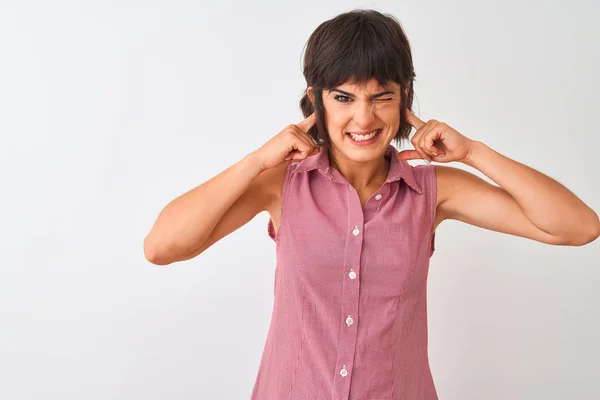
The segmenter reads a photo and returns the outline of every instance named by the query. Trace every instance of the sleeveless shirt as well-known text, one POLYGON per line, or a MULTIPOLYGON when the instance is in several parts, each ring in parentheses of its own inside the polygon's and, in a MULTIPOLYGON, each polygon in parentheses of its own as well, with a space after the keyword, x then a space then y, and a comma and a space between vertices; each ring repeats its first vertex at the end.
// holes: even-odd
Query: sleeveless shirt
POLYGON ((337 169, 330 166, 327 144, 323 145, 319 153, 287 167, 282 189, 280 229, 275 233, 271 218, 266 231, 276 244, 276 264, 274 276, 274 300, 270 326, 250 400, 438 400, 429 365, 426 290, 429 262, 434 250, 434 222, 436 203, 436 178, 434 165, 413 166, 397 157, 397 150, 390 144, 384 153, 390 164, 386 181, 362 206, 357 192, 337 169))

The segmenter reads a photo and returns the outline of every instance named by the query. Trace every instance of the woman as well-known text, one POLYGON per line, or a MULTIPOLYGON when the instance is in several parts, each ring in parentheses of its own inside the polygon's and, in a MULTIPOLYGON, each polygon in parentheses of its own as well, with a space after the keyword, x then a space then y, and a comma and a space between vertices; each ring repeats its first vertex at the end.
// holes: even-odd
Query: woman
POLYGON ((354 399, 437 399, 427 355, 426 281, 437 226, 446 219, 454 219, 488 229, 556 245, 582 246, 600 235, 598 215, 564 187, 547 176, 498 153, 479 141, 470 139, 443 122, 419 120, 412 112, 414 72, 409 42, 396 18, 370 10, 354 10, 322 23, 309 38, 304 61, 307 90, 300 103, 305 120, 289 126, 230 168, 175 200, 162 211, 144 243, 146 257, 158 266, 193 258, 264 210, 270 213, 268 233, 277 245, 274 302, 271 324, 251 399, 255 400, 354 399), (462 162, 479 170, 500 186, 495 186, 462 169, 430 164, 411 167, 408 159, 422 159, 439 163, 462 162), (415 149, 397 152, 390 142, 408 140, 412 127, 417 129, 411 141, 415 149))

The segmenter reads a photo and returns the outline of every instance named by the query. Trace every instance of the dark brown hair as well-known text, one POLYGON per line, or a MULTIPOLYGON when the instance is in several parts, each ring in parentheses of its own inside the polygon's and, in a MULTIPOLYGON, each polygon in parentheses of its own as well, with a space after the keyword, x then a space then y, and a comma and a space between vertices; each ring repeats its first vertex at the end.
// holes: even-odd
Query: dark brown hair
POLYGON ((411 110, 414 93, 413 86, 415 75, 409 41, 398 20, 390 14, 383 14, 375 10, 356 9, 339 15, 320 24, 308 39, 304 59, 303 72, 307 85, 313 87, 315 105, 312 104, 306 90, 299 104, 304 116, 307 117, 316 110, 317 121, 308 133, 318 146, 324 142, 331 144, 325 123, 325 112, 322 101, 322 91, 348 82, 353 84, 362 85, 375 78, 382 87, 391 81, 398 83, 401 87, 400 126, 393 140, 400 146, 403 140, 408 139, 412 127, 404 120, 403 113, 406 108, 411 110))

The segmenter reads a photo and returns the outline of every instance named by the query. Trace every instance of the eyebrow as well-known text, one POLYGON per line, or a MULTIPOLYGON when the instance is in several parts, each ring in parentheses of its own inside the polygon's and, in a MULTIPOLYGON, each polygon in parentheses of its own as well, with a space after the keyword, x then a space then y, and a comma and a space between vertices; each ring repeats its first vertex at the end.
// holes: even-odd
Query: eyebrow
MULTIPOLYGON (((380 97, 387 94, 395 94, 395 92, 390 90, 388 90, 383 92, 377 93, 371 96, 371 98, 375 98, 380 97)), ((354 96, 354 94, 342 90, 336 87, 335 87, 330 90, 331 91, 336 91, 349 96, 354 96)))

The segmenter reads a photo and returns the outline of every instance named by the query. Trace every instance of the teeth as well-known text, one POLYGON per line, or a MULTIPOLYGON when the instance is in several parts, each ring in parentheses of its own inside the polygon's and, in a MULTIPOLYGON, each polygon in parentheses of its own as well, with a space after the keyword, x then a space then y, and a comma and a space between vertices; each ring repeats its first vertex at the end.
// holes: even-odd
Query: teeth
POLYGON ((377 129, 376 131, 370 134, 366 135, 359 135, 349 132, 353 140, 358 141, 363 141, 371 139, 375 136, 377 135, 378 131, 377 129))

